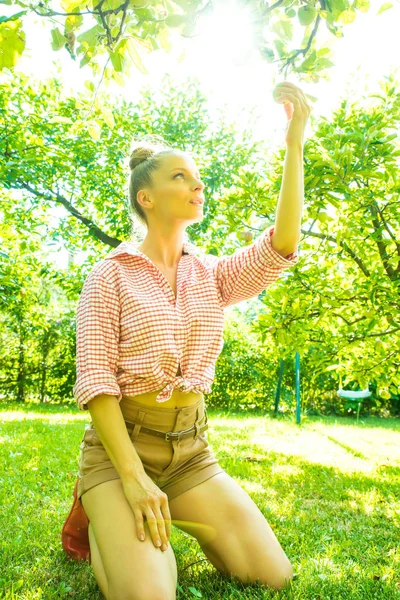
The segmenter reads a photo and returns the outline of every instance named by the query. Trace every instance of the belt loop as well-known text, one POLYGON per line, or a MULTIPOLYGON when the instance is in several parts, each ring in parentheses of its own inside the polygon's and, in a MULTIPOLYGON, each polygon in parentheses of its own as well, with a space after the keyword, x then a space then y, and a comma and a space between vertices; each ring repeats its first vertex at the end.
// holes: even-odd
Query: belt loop
POLYGON ((141 427, 143 423, 144 418, 146 414, 147 413, 143 410, 139 410, 138 416, 138 420, 135 424, 131 435, 131 440, 134 442, 137 438, 140 432, 141 427))
POLYGON ((196 417, 195 424, 194 424, 196 432, 194 436, 194 439, 197 440, 199 436, 200 432, 199 417, 199 408, 197 408, 196 413, 196 417))

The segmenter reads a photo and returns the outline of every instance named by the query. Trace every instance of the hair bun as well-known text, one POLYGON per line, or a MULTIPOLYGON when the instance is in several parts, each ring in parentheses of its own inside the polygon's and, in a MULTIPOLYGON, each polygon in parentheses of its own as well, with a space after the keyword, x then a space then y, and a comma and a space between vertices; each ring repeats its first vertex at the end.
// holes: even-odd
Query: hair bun
POLYGON ((131 171, 138 165, 159 152, 161 152, 171 148, 160 134, 145 134, 139 139, 137 138, 132 141, 130 150, 129 167, 131 171))
POLYGON ((138 165, 146 160, 152 156, 156 153, 154 149, 149 147, 141 146, 136 148, 131 152, 129 162, 129 167, 131 171, 138 165))

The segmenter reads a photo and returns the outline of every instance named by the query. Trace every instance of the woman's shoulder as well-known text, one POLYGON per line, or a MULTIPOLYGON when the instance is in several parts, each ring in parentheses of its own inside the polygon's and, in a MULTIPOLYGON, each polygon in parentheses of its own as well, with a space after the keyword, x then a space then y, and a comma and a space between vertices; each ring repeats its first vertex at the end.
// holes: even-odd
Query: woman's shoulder
POLYGON ((110 283, 114 283, 119 280, 120 276, 120 271, 119 267, 117 263, 103 258, 98 261, 94 264, 92 268, 89 272, 86 279, 89 280, 101 278, 105 280, 110 283))

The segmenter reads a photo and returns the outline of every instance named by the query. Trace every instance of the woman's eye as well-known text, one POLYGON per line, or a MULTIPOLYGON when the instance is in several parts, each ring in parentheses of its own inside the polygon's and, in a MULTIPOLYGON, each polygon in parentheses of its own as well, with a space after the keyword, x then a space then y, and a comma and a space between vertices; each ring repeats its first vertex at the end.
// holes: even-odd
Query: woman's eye
POLYGON ((176 177, 178 175, 185 175, 183 173, 179 173, 174 176, 176 177))

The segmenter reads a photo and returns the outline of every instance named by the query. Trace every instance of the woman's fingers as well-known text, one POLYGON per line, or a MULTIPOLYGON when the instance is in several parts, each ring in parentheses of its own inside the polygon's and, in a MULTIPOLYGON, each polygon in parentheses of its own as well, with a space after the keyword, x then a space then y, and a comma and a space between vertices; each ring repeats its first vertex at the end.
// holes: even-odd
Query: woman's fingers
POLYGON ((162 514, 164 519, 166 531, 167 538, 170 539, 171 531, 171 516, 169 508, 168 498, 165 498, 161 500, 160 506, 162 514))
POLYGON ((296 108, 301 110, 305 114, 309 114, 311 108, 302 96, 289 92, 280 93, 278 97, 278 102, 285 102, 285 100, 290 100, 296 108))
POLYGON ((154 546, 159 547, 161 546, 161 537, 159 534, 157 520, 154 515, 153 511, 151 509, 147 509, 145 513, 147 523, 150 531, 150 535, 153 542, 154 546))
POLYGON ((153 508, 155 509, 147 508, 146 513, 146 518, 150 531, 151 536, 153 543, 156 547, 161 547, 163 544, 168 545, 168 540, 166 534, 165 525, 164 520, 161 514, 159 509, 153 508))
MULTIPOLYGON (((164 543, 167 547, 170 536, 171 528, 171 517, 168 510, 163 509, 164 515, 162 515, 160 510, 148 508, 145 512, 146 519, 150 532, 151 539, 156 547, 161 547, 164 543), (160 540, 160 544, 156 543, 160 540)), ((144 541, 145 537, 144 518, 141 510, 137 509, 134 513, 136 523, 137 535, 140 540, 142 535, 144 541)))
POLYGON ((279 98, 279 96, 291 95, 293 97, 298 98, 300 102, 300 106, 305 107, 305 112, 310 113, 312 108, 307 99, 307 95, 297 86, 288 82, 284 82, 276 86, 274 90, 274 96, 279 98))
POLYGON ((140 509, 137 509, 133 511, 136 522, 137 535, 140 540, 144 540, 145 538, 144 522, 142 513, 140 509))
POLYGON ((162 546, 165 546, 165 550, 168 545, 168 541, 169 537, 167 533, 167 530, 166 523, 162 514, 161 513, 160 509, 154 511, 155 516, 157 520, 158 528, 159 535, 162 543, 162 546))
POLYGON ((125 482, 124 487, 125 494, 132 508, 135 517, 138 537, 145 539, 144 517, 146 518, 151 538, 155 547, 161 547, 165 545, 164 551, 168 547, 168 543, 171 527, 171 518, 168 501, 168 496, 163 492, 160 489, 147 474, 143 474, 134 481, 125 482))
POLYGON ((303 91, 294 84, 285 81, 276 86, 273 91, 273 98, 279 103, 283 103, 284 108, 287 118, 288 125, 286 131, 286 143, 291 145, 293 144, 304 143, 304 132, 305 126, 312 109, 303 91))

